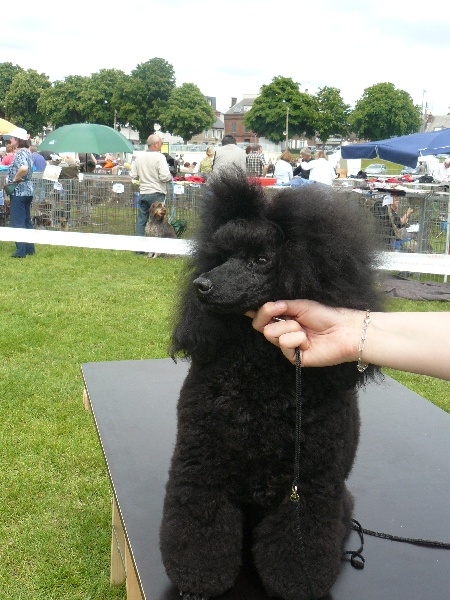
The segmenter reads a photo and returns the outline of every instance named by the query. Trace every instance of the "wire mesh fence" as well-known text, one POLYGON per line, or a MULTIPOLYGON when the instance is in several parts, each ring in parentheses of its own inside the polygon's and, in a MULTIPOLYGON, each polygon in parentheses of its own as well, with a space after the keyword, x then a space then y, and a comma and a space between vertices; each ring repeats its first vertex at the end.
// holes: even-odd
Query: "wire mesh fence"
MULTIPOLYGON (((134 235, 139 194, 138 186, 134 185, 129 176, 97 175, 85 175, 81 182, 77 177, 59 180, 55 182, 43 179, 41 174, 34 173, 33 178, 35 192, 31 213, 34 227, 78 232, 134 235)), ((448 193, 438 189, 411 189, 399 197, 397 213, 402 216, 409 206, 413 209, 403 238, 399 239, 386 216, 378 224, 378 230, 386 251, 449 254, 449 234, 448 227, 450 202, 448 193)), ((181 237, 190 238, 195 228, 199 213, 199 204, 205 183, 177 182, 168 186, 166 202, 169 221, 184 221, 187 226, 181 237)), ((373 212, 374 203, 381 203, 387 191, 359 189, 359 194, 341 187, 339 192, 349 192, 349 198, 358 198, 358 202, 373 212)), ((7 203, 0 206, 0 224, 9 225, 7 203)), ((410 274, 410 276, 423 279, 442 281, 442 276, 410 274)), ((269 197, 278 192, 280 188, 263 188, 269 197)), ((0 185, 4 184, 5 176, 2 172, 0 176, 0 185)))
MULTIPOLYGON (((136 217, 139 196, 138 186, 134 185, 129 177, 105 175, 85 175, 81 182, 76 178, 59 180, 56 182, 44 179, 40 174, 33 174, 34 196, 31 211, 33 227, 54 230, 130 235, 135 235, 136 217)), ((185 237, 189 237, 189 231, 196 218, 201 191, 200 184, 192 184, 185 182, 174 186, 169 184, 166 203, 170 220, 186 220, 188 227, 185 237)), ((7 225, 9 213, 6 202, 0 212, 0 224, 7 225)), ((4 184, 5 176, 0 174, 0 185, 4 184)))
POLYGON ((398 205, 396 212, 399 218, 407 214, 408 209, 412 209, 405 226, 399 228, 395 226, 387 211, 376 210, 377 206, 383 208, 383 201, 386 195, 382 192, 369 192, 364 195, 364 205, 373 212, 377 223, 378 232, 385 250, 404 252, 431 253, 444 254, 448 252, 448 238, 447 234, 449 203, 449 193, 426 191, 422 194, 407 194, 398 198, 398 205))

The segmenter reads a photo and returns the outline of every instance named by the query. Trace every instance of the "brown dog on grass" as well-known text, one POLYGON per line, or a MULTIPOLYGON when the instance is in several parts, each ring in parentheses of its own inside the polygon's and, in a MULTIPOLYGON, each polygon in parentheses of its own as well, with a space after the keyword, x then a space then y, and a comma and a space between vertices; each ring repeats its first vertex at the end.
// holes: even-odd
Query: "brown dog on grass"
MULTIPOLYGON (((166 219, 167 209, 164 203, 158 201, 152 203, 149 209, 149 219, 145 228, 145 235, 152 237, 176 238, 177 236, 173 227, 166 219)), ((151 252, 148 257, 156 258, 158 254, 151 252)))

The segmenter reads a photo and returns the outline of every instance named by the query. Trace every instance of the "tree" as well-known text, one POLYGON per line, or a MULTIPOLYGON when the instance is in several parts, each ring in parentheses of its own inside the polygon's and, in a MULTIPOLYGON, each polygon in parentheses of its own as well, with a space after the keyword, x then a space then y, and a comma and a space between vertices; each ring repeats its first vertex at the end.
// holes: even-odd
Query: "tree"
POLYGON ((19 65, 14 65, 9 62, 0 63, 0 118, 6 118, 6 108, 4 102, 4 100, 14 78, 17 74, 25 72, 19 65))
POLYGON ((136 80, 133 87, 126 83, 126 87, 131 87, 131 90, 136 92, 133 101, 135 104, 135 109, 130 112, 129 125, 133 128, 139 131, 141 139, 146 139, 149 134, 153 132, 155 123, 159 123, 163 130, 168 128, 162 115, 172 92, 175 88, 175 76, 173 66, 161 58, 154 58, 144 63, 139 64, 131 73, 131 77, 136 80))
POLYGON ((46 117, 46 122, 51 122, 54 128, 75 123, 81 123, 85 121, 85 114, 82 99, 82 92, 87 83, 88 78, 76 75, 67 77, 62 81, 55 81, 50 88, 44 89, 38 101, 37 107, 39 112, 46 117))
POLYGON ((395 136, 405 135, 419 131, 421 123, 421 107, 414 105, 411 97, 406 91, 396 89, 392 83, 380 83, 365 89, 363 95, 357 102, 354 109, 349 118, 352 130, 361 138, 372 140, 384 139, 395 136))
POLYGON ((192 83, 183 83, 180 87, 176 88, 171 94, 167 107, 161 115, 161 119, 167 130, 174 134, 182 137, 185 143, 194 136, 209 128, 214 124, 216 117, 212 108, 196 85, 192 83))
POLYGON ((124 126, 128 125, 138 131, 143 125, 143 112, 145 106, 146 90, 144 82, 136 77, 128 76, 119 81, 114 91, 113 96, 111 101, 116 108, 116 119, 118 124, 124 126))
POLYGON ((291 137, 295 135, 314 135, 316 118, 316 103, 313 97, 299 91, 299 85, 289 78, 279 76, 274 78, 270 84, 262 86, 260 95, 255 100, 252 107, 244 117, 244 124, 260 137, 264 137, 276 143, 282 140, 285 136, 287 115, 289 109, 288 132, 291 137))
POLYGON ((115 102, 115 90, 127 79, 127 75, 123 71, 114 69, 101 69, 98 73, 94 73, 90 77, 86 79, 86 83, 83 87, 80 96, 80 100, 85 121, 113 127, 115 120, 115 111, 119 110, 115 102))
POLYGON ((349 126, 348 119, 350 112, 350 107, 343 102, 339 89, 332 87, 322 87, 316 96, 318 112, 317 117, 316 131, 324 145, 330 136, 346 136, 349 131, 349 126))
POLYGON ((37 135, 47 123, 47 117, 37 110, 37 106, 39 98, 43 91, 51 86, 48 76, 44 74, 40 74, 31 68, 16 75, 5 97, 5 101, 6 113, 11 121, 26 129, 31 136, 37 135))

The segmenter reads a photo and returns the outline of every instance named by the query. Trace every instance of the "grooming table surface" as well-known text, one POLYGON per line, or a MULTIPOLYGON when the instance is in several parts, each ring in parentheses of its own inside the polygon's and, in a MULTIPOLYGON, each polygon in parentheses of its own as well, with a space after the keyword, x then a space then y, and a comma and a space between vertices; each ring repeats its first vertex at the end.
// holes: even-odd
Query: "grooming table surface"
MULTIPOLYGON (((177 590, 168 582, 160 557, 159 533, 165 485, 176 434, 176 404, 180 388, 188 369, 188 363, 161 359, 153 360, 89 363, 81 365, 87 394, 99 436, 130 555, 142 597, 148 600, 178 600, 177 590)), ((450 542, 450 416, 440 409, 387 376, 382 384, 372 383, 360 392, 361 436, 356 462, 348 482, 349 488, 355 498, 354 516, 364 528, 398 536, 450 542)), ((329 600, 448 600, 450 596, 450 552, 381 539, 365 535, 365 569, 358 571, 345 562, 329 600)), ((249 574, 242 573, 235 587, 219 598, 226 600, 263 600, 267 598, 257 580, 249 574)), ((355 551, 359 546, 359 538, 353 531, 345 547, 355 551)))

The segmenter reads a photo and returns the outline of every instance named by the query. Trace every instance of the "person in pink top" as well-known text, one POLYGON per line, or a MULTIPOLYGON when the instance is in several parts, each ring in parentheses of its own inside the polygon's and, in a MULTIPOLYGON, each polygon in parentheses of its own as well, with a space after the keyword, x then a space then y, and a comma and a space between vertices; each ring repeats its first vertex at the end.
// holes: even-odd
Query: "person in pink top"
POLYGON ((8 166, 13 162, 14 158, 14 150, 12 145, 7 143, 6 148, 6 154, 3 158, 1 162, 2 167, 3 166, 8 166))

